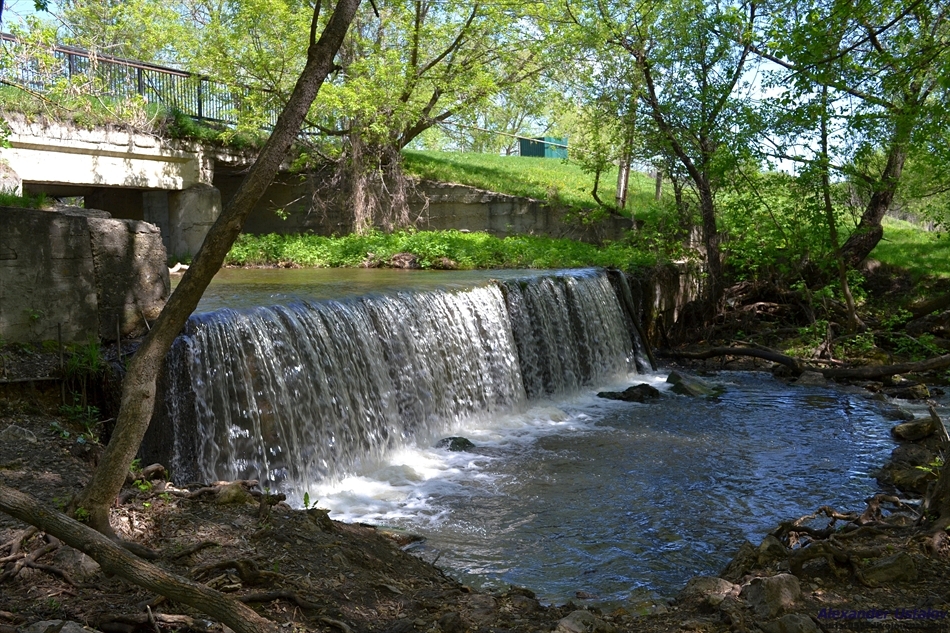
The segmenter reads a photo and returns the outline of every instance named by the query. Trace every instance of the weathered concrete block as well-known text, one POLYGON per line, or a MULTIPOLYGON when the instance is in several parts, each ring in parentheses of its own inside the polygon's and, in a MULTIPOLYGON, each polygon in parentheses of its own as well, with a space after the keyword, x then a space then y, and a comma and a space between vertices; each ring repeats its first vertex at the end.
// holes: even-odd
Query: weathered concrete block
POLYGON ((196 254, 209 230, 220 214, 222 207, 220 190, 208 185, 196 185, 185 190, 168 193, 168 212, 170 232, 169 240, 170 244, 169 254, 176 258, 190 258, 196 254))
POLYGON ((60 326, 64 342, 84 342, 92 338, 115 338, 115 314, 123 314, 123 334, 128 335, 144 329, 144 318, 155 319, 162 308, 170 288, 164 251, 157 228, 142 222, 90 217, 102 214, 73 211, 65 213, 22 209, 0 208, 0 297, 0 336, 11 342, 33 342, 58 339, 60 326))
POLYGON ((158 317, 170 292, 166 255, 159 228, 149 223, 131 220, 106 220, 89 218, 93 260, 96 272, 96 289, 99 307, 99 338, 112 339, 120 328, 123 336, 137 335, 145 328, 145 320, 153 320, 158 317))

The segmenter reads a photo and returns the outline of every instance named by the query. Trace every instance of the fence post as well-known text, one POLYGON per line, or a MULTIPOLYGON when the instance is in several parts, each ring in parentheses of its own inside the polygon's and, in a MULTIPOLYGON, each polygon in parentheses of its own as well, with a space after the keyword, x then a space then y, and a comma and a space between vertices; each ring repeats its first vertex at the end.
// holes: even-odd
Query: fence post
POLYGON ((197 117, 200 119, 205 118, 203 117, 202 98, 202 86, 204 79, 199 77, 198 81, 197 96, 197 117))

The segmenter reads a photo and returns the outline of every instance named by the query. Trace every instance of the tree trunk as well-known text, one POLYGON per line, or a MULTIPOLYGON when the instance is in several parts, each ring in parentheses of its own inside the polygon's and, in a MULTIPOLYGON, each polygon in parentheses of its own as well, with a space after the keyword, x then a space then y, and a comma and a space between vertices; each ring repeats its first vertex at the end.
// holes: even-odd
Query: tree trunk
MULTIPOLYGON (((872 252, 883 236, 882 220, 890 207, 899 184, 911 137, 914 122, 907 117, 898 114, 893 135, 890 142, 886 165, 857 226, 841 248, 841 253, 844 260, 853 269, 872 252)), ((911 104, 908 108, 912 110, 917 108, 912 99, 907 99, 911 104)))
POLYGON ((699 194, 704 247, 706 251, 707 275, 705 294, 707 309, 715 313, 718 309, 718 304, 724 292, 724 284, 722 262, 719 244, 719 236, 717 228, 715 204, 712 190, 705 174, 700 178, 694 180, 699 194))
POLYGON ((156 379, 168 350, 194 309, 242 228, 248 214, 272 181, 292 144, 311 105, 324 80, 334 67, 333 61, 361 0, 338 0, 334 12, 318 41, 315 36, 320 3, 315 7, 306 65, 271 134, 238 190, 210 230, 194 260, 130 364, 123 386, 119 412, 114 432, 89 485, 85 489, 76 504, 88 513, 90 527, 114 537, 109 521, 109 509, 119 492, 130 464, 138 450, 151 419, 155 405, 156 379))
POLYGON ((10 488, 0 486, 0 510, 32 525, 90 556, 97 562, 105 573, 115 575, 176 601, 193 607, 228 626, 237 633, 276 633, 277 626, 242 603, 207 586, 169 573, 132 555, 104 535, 62 514, 47 509, 28 496, 10 488))

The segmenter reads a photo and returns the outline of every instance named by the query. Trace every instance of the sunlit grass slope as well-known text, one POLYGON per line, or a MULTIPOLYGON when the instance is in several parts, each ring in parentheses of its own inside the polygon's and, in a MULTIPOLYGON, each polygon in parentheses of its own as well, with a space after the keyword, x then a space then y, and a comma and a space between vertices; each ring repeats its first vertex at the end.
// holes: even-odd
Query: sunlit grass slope
POLYGON ((944 231, 926 231, 911 223, 896 219, 884 218, 884 237, 869 257, 907 270, 916 277, 930 276, 946 278, 950 278, 950 235, 944 231))
MULTIPOLYGON (((425 179, 462 184, 486 190, 558 203, 576 209, 593 209, 598 206, 591 194, 594 183, 593 175, 584 173, 578 165, 559 159, 456 152, 404 151, 404 168, 408 173, 425 179)), ((628 207, 638 218, 652 206, 655 182, 646 175, 635 172, 630 177, 628 207)), ((612 203, 616 193, 617 170, 613 169, 601 176, 599 195, 604 202, 612 203)))
POLYGON ((407 252, 417 255, 423 268, 445 267, 444 257, 462 269, 503 268, 567 268, 593 266, 614 266, 627 269, 654 263, 656 257, 628 244, 616 243, 601 248, 578 241, 534 236, 516 236, 500 239, 484 233, 463 233, 459 231, 406 231, 389 234, 378 232, 363 236, 351 235, 330 238, 308 234, 300 235, 241 235, 229 253, 226 263, 230 265, 269 265, 290 263, 310 267, 357 267, 368 259, 370 252, 375 261, 388 261, 393 254, 407 252))

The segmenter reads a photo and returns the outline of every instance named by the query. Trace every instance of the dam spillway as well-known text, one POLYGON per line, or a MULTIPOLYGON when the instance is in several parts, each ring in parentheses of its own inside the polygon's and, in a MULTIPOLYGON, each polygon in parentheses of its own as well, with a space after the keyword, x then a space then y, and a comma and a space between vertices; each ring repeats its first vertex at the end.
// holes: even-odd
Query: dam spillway
POLYGON ((163 394, 144 453, 169 465, 177 481, 258 479, 264 487, 289 493, 358 470, 393 448, 414 441, 428 441, 465 420, 517 410, 538 399, 570 393, 586 385, 637 370, 637 342, 605 271, 581 270, 490 281, 470 287, 376 293, 339 300, 304 301, 239 310, 222 309, 193 316, 169 353, 163 381, 163 394))

